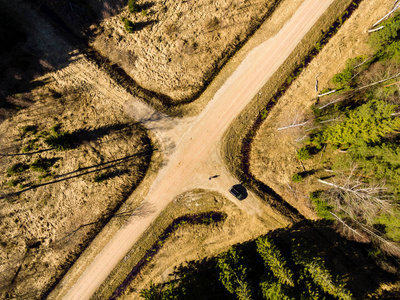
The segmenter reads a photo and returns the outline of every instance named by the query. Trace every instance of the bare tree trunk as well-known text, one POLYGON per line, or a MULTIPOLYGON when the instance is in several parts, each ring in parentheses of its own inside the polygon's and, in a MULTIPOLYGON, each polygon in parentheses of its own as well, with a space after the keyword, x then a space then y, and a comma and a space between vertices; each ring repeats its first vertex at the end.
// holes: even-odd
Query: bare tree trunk
POLYGON ((364 238, 359 232, 351 227, 338 216, 335 214, 331 212, 329 213, 338 221, 352 232, 357 235, 361 237, 362 238, 364 238))
POLYGON ((320 97, 328 95, 337 91, 336 89, 331 91, 330 91, 323 94, 318 95, 318 97, 320 97))
POLYGON ((294 124, 284 127, 279 128, 277 129, 278 131, 290 128, 296 127, 303 126, 309 122, 309 120, 306 121, 302 123, 294 124))
POLYGON ((369 57, 359 64, 355 66, 354 65, 354 69, 358 68, 359 67, 365 63, 369 60, 373 58, 373 56, 371 56, 369 57))
POLYGON ((336 103, 340 101, 343 101, 344 99, 339 98, 326 104, 318 108, 320 109, 320 110, 332 104, 336 103))
POLYGON ((373 32, 378 31, 384 28, 385 26, 384 27, 383 25, 379 27, 374 29, 370 29, 369 28, 368 33, 372 33, 373 32))
POLYGON ((379 20, 374 24, 373 23, 372 28, 376 26, 386 19, 395 11, 399 8, 400 8, 400 4, 399 3, 394 5, 396 6, 387 14, 379 20))
POLYGON ((400 73, 397 73, 397 74, 389 78, 378 81, 365 86, 354 89, 355 90, 360 90, 374 85, 390 80, 396 77, 400 76, 400 73))

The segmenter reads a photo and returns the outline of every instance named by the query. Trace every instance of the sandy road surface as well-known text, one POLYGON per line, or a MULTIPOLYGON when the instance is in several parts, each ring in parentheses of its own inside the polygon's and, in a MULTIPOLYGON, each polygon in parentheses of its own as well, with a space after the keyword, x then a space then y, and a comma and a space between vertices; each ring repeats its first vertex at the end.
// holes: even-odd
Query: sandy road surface
POLYGON ((116 265, 130 249, 165 207, 178 195, 185 189, 198 170, 203 169, 208 162, 214 148, 218 143, 231 122, 244 108, 259 90, 284 61, 316 21, 334 0, 306 0, 289 22, 282 29, 275 37, 265 42, 250 52, 247 57, 233 74, 221 88, 203 111, 192 124, 188 131, 183 135, 165 168, 161 170, 145 200, 152 209, 147 215, 132 217, 117 233, 109 243, 92 262, 68 293, 64 299, 88 299, 101 284, 116 265))

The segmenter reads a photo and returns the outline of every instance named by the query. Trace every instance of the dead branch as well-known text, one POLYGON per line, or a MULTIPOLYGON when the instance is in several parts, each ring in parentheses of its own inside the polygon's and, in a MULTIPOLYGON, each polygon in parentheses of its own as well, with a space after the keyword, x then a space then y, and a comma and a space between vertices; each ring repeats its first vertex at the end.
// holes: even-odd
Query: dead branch
POLYGON ((348 229, 353 233, 361 237, 362 238, 364 238, 359 232, 351 227, 338 216, 332 212, 330 212, 331 215, 344 226, 348 229))
POLYGON ((385 87, 387 87, 400 83, 400 81, 398 81, 384 86, 385 87))
POLYGON ((318 92, 318 78, 317 80, 318 76, 322 73, 318 73, 315 77, 315 91, 318 92))
POLYGON ((322 123, 332 122, 335 121, 339 119, 339 117, 336 117, 336 118, 323 121, 319 122, 322 123))
POLYGON ((282 127, 277 129, 278 131, 288 129, 290 128, 303 126, 309 122, 309 120, 306 121, 302 123, 293 124, 288 126, 282 127))
POLYGON ((318 108, 320 109, 320 110, 332 104, 336 103, 340 101, 342 101, 345 99, 337 98, 339 99, 335 99, 335 100, 328 103, 318 108))
POLYGON ((326 145, 324 145, 323 149, 322 149, 320 158, 318 162, 319 164, 321 162, 323 155, 324 152, 326 148, 326 145))
POLYGON ((400 7, 400 3, 394 5, 396 6, 387 14, 379 20, 374 24, 373 23, 372 28, 376 26, 386 19, 395 11, 400 7))
POLYGON ((328 95, 333 93, 337 91, 336 89, 331 91, 330 91, 323 94, 318 95, 318 97, 320 97, 328 95))
POLYGON ((386 81, 390 80, 399 76, 400 76, 400 73, 397 73, 397 74, 389 78, 385 79, 369 84, 365 86, 354 89, 355 91, 358 90, 359 90, 370 87, 371 86, 373 86, 386 81))
POLYGON ((370 29, 369 28, 368 33, 372 33, 373 32, 378 31, 384 28, 385 26, 384 27, 383 25, 379 27, 374 29, 370 29))
MULTIPOLYGON (((391 249, 395 251, 395 253, 399 254, 400 253, 400 249, 392 242, 385 239, 381 236, 374 232, 374 231, 363 224, 350 215, 349 215, 354 222, 368 234, 373 237, 380 241, 382 243, 389 247, 391 249)), ((342 209, 345 213, 349 213, 343 209, 342 209)))
POLYGON ((308 135, 304 135, 303 137, 295 139, 295 142, 299 142, 303 140, 308 137, 308 135))
POLYGON ((298 197, 296 193, 292 187, 290 186, 289 182, 285 179, 284 179, 288 187, 291 191, 296 199, 298 199, 298 197))
POLYGON ((354 65, 354 69, 355 69, 366 63, 367 61, 373 58, 373 56, 371 56, 369 57, 359 64, 355 66, 354 65))
MULTIPOLYGON (((363 211, 363 214, 372 216, 374 214, 379 211, 383 211, 387 213, 391 213, 392 209, 392 204, 390 200, 389 201, 390 196, 385 196, 381 194, 387 190, 383 187, 376 186, 372 186, 366 187, 358 180, 353 178, 354 169, 349 175, 345 181, 342 185, 335 184, 321 179, 316 179, 321 183, 334 187, 338 193, 340 199, 346 199, 352 206, 354 211, 363 211)), ((337 206, 342 207, 342 203, 337 206)))
MULTIPOLYGON (((306 170, 303 163, 299 158, 298 160, 303 170, 304 173, 306 170)), ((295 154, 297 154, 297 152, 295 149, 295 154)))
POLYGON ((311 130, 320 128, 320 126, 315 126, 317 127, 313 127, 306 130, 306 132, 311 131, 311 130))

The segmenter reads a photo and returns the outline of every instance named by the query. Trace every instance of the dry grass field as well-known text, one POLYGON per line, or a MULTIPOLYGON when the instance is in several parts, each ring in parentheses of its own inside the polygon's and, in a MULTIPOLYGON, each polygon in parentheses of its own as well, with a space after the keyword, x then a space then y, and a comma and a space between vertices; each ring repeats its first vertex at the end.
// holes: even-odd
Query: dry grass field
MULTIPOLYGON (((25 75, 31 82, 24 86, 25 92, 12 95, 18 106, 0 125, 0 213, 1 217, 0 230, 0 298, 38 299, 71 265, 141 180, 146 172, 153 152, 151 142, 145 130, 125 114, 123 104, 128 95, 94 65, 56 34, 34 11, 26 15, 20 15, 5 4, 5 8, 10 8, 10 15, 17 16, 19 21, 26 25, 27 40, 20 46, 24 49, 34 49, 34 55, 30 57, 46 67, 47 74, 24 74, 22 68, 11 71, 25 75), (29 101, 29 107, 23 108, 23 102, 29 101)), ((28 12, 30 7, 18 1, 20 12, 28 12)), ((125 214, 117 214, 117 219, 124 220, 125 214)))
POLYGON ((129 13, 127 9, 122 10, 119 14, 100 22, 97 26, 92 26, 94 36, 90 44, 104 56, 117 64, 143 88, 171 97, 172 104, 182 103, 186 100, 193 100, 218 71, 227 60, 248 37, 266 16, 272 11, 279 1, 252 0, 216 1, 209 0, 193 1, 157 1, 150 2, 137 1, 144 11, 135 14, 129 13), (130 19, 134 25, 134 33, 127 33, 121 18, 130 19))
POLYGON ((0 226, 1 294, 3 299, 9 296, 16 298, 36 298, 71 264, 108 218, 140 181, 146 171, 152 152, 150 141, 144 130, 123 114, 122 107, 110 106, 107 100, 100 97, 94 98, 80 88, 60 89, 52 82, 32 92, 37 103, 0 124, 2 152, 0 168, 1 200, 0 212, 2 219, 0 226), (45 140, 62 136, 61 146, 71 150, 58 151, 45 140))
MULTIPOLYGON (((307 179, 301 183, 292 183, 291 178, 294 173, 303 172, 303 167, 296 157, 296 151, 303 144, 294 140, 302 137, 304 133, 300 127, 278 131, 278 128, 306 120, 311 115, 311 105, 316 103, 318 93, 315 90, 315 78, 318 74, 319 90, 331 87, 330 79, 344 68, 346 60, 361 55, 368 55, 370 50, 366 43, 368 35, 367 31, 372 24, 388 12, 393 3, 389 1, 378 1, 363 1, 351 17, 311 63, 307 68, 292 85, 271 111, 259 130, 253 143, 251 155, 251 171, 255 177, 271 187, 287 201, 308 218, 316 218, 308 195, 316 183, 307 179)), ((304 168, 310 170, 311 166, 304 162, 304 168)))

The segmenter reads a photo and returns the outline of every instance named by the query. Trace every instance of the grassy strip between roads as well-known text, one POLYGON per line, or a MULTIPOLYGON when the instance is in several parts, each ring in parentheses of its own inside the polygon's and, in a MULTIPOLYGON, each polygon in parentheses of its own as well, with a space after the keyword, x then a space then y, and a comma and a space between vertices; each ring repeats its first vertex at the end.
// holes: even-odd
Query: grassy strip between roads
MULTIPOLYGON (((121 260, 90 299, 107 299, 113 296, 116 291, 124 282, 136 267, 138 267, 142 260, 146 260, 149 253, 161 238, 175 222, 179 218, 190 213, 191 216, 205 214, 212 212, 218 212, 225 217, 224 213, 220 212, 223 207, 224 202, 223 197, 216 193, 206 192, 199 190, 195 190, 181 196, 171 203, 167 207, 157 218, 152 225, 146 231, 137 243, 132 247, 123 260, 121 260), (190 210, 184 205, 184 200, 193 197, 201 197, 201 205, 197 206, 191 206, 190 210)), ((127 286, 132 279, 126 283, 127 286)))
POLYGON ((305 219, 296 209, 282 199, 277 193, 260 181, 259 181, 250 173, 249 162, 252 141, 258 130, 272 108, 294 80, 319 52, 323 46, 328 43, 330 38, 337 32, 342 25, 344 21, 348 19, 361 2, 362 0, 350 1, 352 0, 337 0, 332 4, 311 29, 292 53, 253 99, 251 103, 235 121, 225 135, 224 138, 222 151, 229 169, 236 176, 249 188, 253 190, 258 196, 281 213, 295 221, 305 219))

